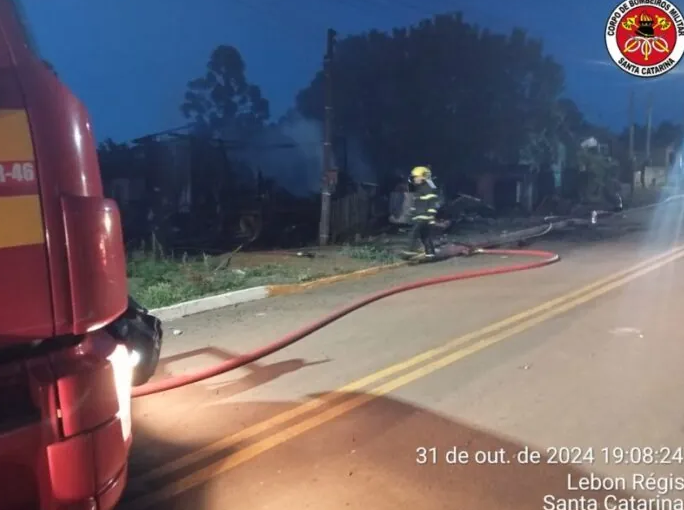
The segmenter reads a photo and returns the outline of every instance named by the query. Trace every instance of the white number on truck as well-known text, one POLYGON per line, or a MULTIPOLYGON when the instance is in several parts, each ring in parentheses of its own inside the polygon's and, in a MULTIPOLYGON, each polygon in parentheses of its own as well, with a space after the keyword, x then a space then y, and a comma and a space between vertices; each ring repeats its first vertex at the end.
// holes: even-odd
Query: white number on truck
POLYGON ((34 164, 31 162, 17 162, 13 163, 8 163, 0 164, 0 184, 16 182, 31 182, 35 180, 35 173, 34 164))

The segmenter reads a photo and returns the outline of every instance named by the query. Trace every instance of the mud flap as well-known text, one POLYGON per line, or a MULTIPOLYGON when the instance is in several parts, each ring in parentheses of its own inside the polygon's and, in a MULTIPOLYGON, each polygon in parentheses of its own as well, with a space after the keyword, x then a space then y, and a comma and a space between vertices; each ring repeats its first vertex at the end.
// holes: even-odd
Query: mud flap
POLYGON ((134 370, 133 386, 139 386, 149 381, 156 371, 159 362, 163 340, 163 330, 161 321, 155 316, 129 296, 128 308, 118 319, 108 326, 108 330, 115 338, 123 343, 132 351, 136 352, 140 357, 139 361, 134 370))

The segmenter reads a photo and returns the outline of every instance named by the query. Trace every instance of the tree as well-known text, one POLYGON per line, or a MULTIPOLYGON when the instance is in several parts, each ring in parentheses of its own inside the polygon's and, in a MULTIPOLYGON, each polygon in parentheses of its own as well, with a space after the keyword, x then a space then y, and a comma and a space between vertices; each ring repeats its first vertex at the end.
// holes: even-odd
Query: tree
POLYGON ((181 107, 182 114, 193 123, 196 130, 200 134, 219 137, 250 137, 260 130, 270 117, 268 101, 262 96, 260 88, 248 82, 245 73, 246 67, 243 59, 238 50, 231 46, 221 45, 213 50, 208 61, 206 73, 203 77, 190 81, 185 96, 185 100, 181 107))
MULTIPOLYGON (((651 138, 651 147, 655 149, 659 148, 663 149, 672 146, 679 146, 682 142, 684 135, 684 128, 682 125, 673 123, 669 121, 665 121, 653 128, 651 138)), ((636 124, 634 130, 635 150, 638 152, 644 152, 646 148, 647 129, 645 125, 636 124)), ((628 143, 629 137, 629 128, 625 128, 618 138, 624 143, 628 143)))
POLYGON ((656 147, 666 148, 670 146, 676 145, 677 147, 682 143, 682 139, 684 135, 684 130, 682 125, 673 123, 669 121, 664 121, 656 128, 652 138, 656 147))
MULTIPOLYGON (((541 41, 530 39, 522 30, 515 30, 509 35, 495 34, 464 22, 461 13, 436 16, 411 27, 394 29, 390 34, 375 31, 342 39, 338 45, 335 64, 335 114, 338 131, 359 139, 372 167, 377 170, 380 184, 388 187, 397 169, 406 170, 414 164, 433 164, 448 187, 454 187, 459 174, 474 173, 488 166, 519 163, 522 150, 539 143, 539 139, 547 135, 565 79, 561 66, 544 54, 541 41)), ((323 74, 319 72, 308 87, 297 94, 296 107, 304 117, 323 120, 323 74)))
POLYGON ((582 184, 579 189, 579 195, 582 202, 596 202, 606 198, 612 198, 607 196, 608 192, 619 192, 619 189, 615 188, 619 175, 619 165, 615 159, 607 155, 602 153, 596 148, 584 148, 580 147, 577 152, 578 163, 580 167, 580 171, 584 173, 585 177, 582 184))
POLYGON ((191 121, 194 137, 192 142, 193 180, 193 204, 209 222, 223 225, 227 211, 227 206, 239 192, 236 188, 238 173, 246 174, 244 163, 228 155, 229 142, 239 141, 238 146, 242 147, 242 141, 253 140, 263 131, 270 117, 268 101, 263 97, 260 88, 247 80, 245 63, 237 48, 221 44, 213 50, 208 61, 205 75, 189 82, 181 110, 184 116, 191 121))
POLYGON ((562 98, 555 102, 544 130, 544 150, 549 153, 552 159, 558 156, 556 152, 560 142, 565 148, 566 166, 574 166, 578 164, 578 157, 581 142, 589 136, 593 128, 586 120, 576 104, 568 98, 562 98))

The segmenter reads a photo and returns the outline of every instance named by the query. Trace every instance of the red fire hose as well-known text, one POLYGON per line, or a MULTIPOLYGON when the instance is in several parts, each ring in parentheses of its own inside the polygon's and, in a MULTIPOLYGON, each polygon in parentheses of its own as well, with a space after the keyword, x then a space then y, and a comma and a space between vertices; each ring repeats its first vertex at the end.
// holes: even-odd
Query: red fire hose
POLYGON ((328 315, 319 320, 291 333, 264 347, 191 374, 176 376, 142 385, 133 389, 133 397, 140 397, 170 390, 211 378, 253 362, 282 349, 304 338, 318 330, 352 312, 374 302, 390 296, 411 290, 454 281, 513 272, 542 267, 560 261, 560 256, 552 252, 535 250, 501 249, 476 250, 476 253, 499 255, 522 256, 541 258, 542 260, 520 264, 472 270, 417 281, 401 285, 367 296, 328 315))

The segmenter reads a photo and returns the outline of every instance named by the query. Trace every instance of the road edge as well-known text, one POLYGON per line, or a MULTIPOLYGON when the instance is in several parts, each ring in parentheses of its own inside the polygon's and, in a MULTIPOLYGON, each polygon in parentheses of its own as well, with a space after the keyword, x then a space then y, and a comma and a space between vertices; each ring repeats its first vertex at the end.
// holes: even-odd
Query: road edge
POLYGON ((243 303, 274 297, 296 294, 327 285, 349 280, 361 278, 377 274, 383 271, 405 266, 406 262, 397 263, 375 266, 351 272, 325 277, 302 283, 288 284, 280 284, 254 287, 196 299, 150 310, 150 312, 156 316, 162 321, 169 321, 200 313, 243 303))
MULTIPOLYGON (((325 277, 304 283, 271 285, 254 287, 196 299, 150 310, 155 315, 162 321, 169 321, 204 312, 253 301, 279 296, 298 294, 316 288, 340 282, 374 275, 383 271, 405 266, 407 262, 402 261, 397 263, 375 266, 347 273, 325 277)), ((562 219, 558 221, 552 221, 547 224, 508 232, 503 232, 488 242, 481 244, 480 248, 489 248, 524 238, 542 236, 552 229, 563 228, 573 223, 587 223, 587 220, 569 219, 562 219), (539 231, 546 228, 549 230, 539 231)), ((621 213, 627 213, 650 208, 667 202, 676 198, 684 198, 684 195, 676 195, 659 202, 631 209, 626 209, 621 213)))
POLYGON ((267 286, 268 293, 268 297, 272 297, 295 294, 323 286, 377 274, 383 271, 400 267, 407 265, 407 263, 402 261, 397 263, 375 266, 351 272, 321 278, 304 283, 290 284, 282 284, 267 286))
MULTIPOLYGON (((269 285, 249 288, 196 299, 150 310, 155 315, 162 321, 170 321, 197 314, 243 303, 279 296, 293 295, 324 286, 374 275, 384 271, 406 266, 408 262, 401 261, 396 263, 374 266, 351 272, 325 277, 302 283, 269 285)), ((535 237, 544 233, 540 229, 564 226, 568 221, 562 221, 503 233, 486 243, 482 243, 481 247, 486 248, 502 244, 514 238, 527 237, 535 237)))
POLYGON ((159 308, 151 309, 150 312, 156 316, 162 321, 167 321, 177 319, 191 315, 226 307, 242 303, 264 299, 268 297, 268 286, 259 286, 195 299, 159 308))
MULTIPOLYGON (((301 283, 268 285, 249 288, 196 299, 150 310, 155 315, 162 321, 169 321, 204 312, 239 304, 273 297, 297 294, 331 284, 372 276, 384 271, 409 265, 404 261, 394 263, 370 267, 351 272, 319 278, 311 281, 301 283)), ((563 221, 545 225, 537 226, 510 232, 505 232, 481 246, 485 248, 502 244, 514 237, 535 237, 540 234, 540 230, 548 226, 559 226, 568 222, 563 221)))

